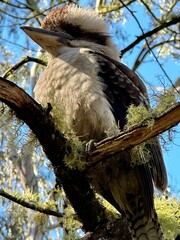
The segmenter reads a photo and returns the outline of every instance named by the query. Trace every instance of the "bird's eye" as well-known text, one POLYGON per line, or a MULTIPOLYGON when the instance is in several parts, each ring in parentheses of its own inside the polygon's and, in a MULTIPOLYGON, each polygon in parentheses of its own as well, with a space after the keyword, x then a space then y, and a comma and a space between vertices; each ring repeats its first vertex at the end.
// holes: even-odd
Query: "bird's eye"
POLYGON ((73 37, 77 37, 75 38, 81 37, 81 34, 82 32, 79 26, 75 26, 71 24, 67 23, 62 23, 61 25, 61 29, 73 37))
POLYGON ((104 36, 98 36, 97 40, 96 38, 96 43, 103 45, 106 45, 107 38, 104 36))
POLYGON ((81 36, 81 32, 79 28, 77 27, 72 27, 69 32, 70 35, 74 37, 80 37, 81 36))

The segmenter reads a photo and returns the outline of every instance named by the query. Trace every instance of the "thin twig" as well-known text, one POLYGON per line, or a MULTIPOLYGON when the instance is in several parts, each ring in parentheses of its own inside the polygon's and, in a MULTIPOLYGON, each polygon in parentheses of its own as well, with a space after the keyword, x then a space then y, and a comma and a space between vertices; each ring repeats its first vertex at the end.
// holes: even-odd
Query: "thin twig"
POLYGON ((158 23, 160 23, 159 19, 156 17, 154 13, 153 13, 148 5, 149 4, 145 4, 147 3, 142 0, 140 0, 146 8, 147 10, 153 17, 158 23))
POLYGON ((44 66, 48 65, 46 63, 46 62, 41 59, 31 57, 27 56, 25 57, 10 68, 4 73, 2 77, 6 78, 10 75, 15 71, 21 67, 23 65, 28 62, 32 61, 40 64, 44 66))
POLYGON ((13 45, 21 48, 25 50, 28 50, 29 52, 29 50, 33 52, 37 52, 37 50, 30 49, 26 47, 25 47, 22 45, 11 41, 7 39, 3 38, 0 36, 0 38, 1 40, 7 42, 5 43, 9 43, 13 45))
MULTIPOLYGON (((143 46, 143 47, 138 56, 136 59, 136 60, 132 68, 133 71, 137 71, 136 70, 139 66, 141 61, 142 62, 145 58, 146 56, 150 51, 149 47, 148 49, 147 46, 143 46)), ((160 42, 152 46, 151 45, 151 50, 160 46, 162 46, 167 43, 170 44, 170 43, 174 43, 174 39, 170 39, 172 38, 169 39, 162 42, 160 42)), ((154 42, 153 39, 150 43, 150 44, 154 42)), ((176 40, 180 42, 180 39, 176 40)))
POLYGON ((26 5, 27 6, 21 7, 19 4, 19 6, 12 3, 6 1, 0 0, 0 2, 1 2, 5 4, 16 8, 23 9, 28 9, 33 10, 33 9, 26 5))
MULTIPOLYGON (((142 34, 143 35, 138 36, 137 39, 130 44, 125 48, 122 50, 121 51, 121 56, 125 54, 128 51, 138 44, 143 40, 144 40, 148 37, 150 37, 154 34, 158 32, 163 29, 176 24, 180 22, 180 17, 176 17, 174 18, 168 22, 165 22, 161 23, 161 25, 155 28, 154 29, 142 34)), ((130 9, 129 10, 133 13, 130 9)))
MULTIPOLYGON (((98 7, 96 7, 96 11, 100 14, 105 14, 117 11, 121 9, 122 7, 123 9, 123 5, 122 5, 117 2, 116 4, 108 5, 103 5, 102 7, 102 5, 98 7)), ((129 5, 134 2, 136 1, 134 0, 132 0, 128 2, 127 5, 129 5)))
POLYGON ((31 203, 21 199, 18 197, 16 197, 8 193, 2 189, 0 189, 0 195, 20 205, 27 208, 43 213, 49 215, 61 218, 63 217, 63 214, 49 209, 38 206, 37 205, 36 203, 32 203, 31 201, 31 203))

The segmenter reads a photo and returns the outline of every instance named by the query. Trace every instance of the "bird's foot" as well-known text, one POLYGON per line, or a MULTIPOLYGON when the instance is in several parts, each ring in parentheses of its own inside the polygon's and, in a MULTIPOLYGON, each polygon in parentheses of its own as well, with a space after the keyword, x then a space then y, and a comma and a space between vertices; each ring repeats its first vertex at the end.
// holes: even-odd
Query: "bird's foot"
POLYGON ((93 139, 90 140, 90 141, 86 143, 85 150, 86 154, 88 154, 88 155, 92 152, 93 152, 94 149, 95 151, 96 145, 96 141, 93 139))

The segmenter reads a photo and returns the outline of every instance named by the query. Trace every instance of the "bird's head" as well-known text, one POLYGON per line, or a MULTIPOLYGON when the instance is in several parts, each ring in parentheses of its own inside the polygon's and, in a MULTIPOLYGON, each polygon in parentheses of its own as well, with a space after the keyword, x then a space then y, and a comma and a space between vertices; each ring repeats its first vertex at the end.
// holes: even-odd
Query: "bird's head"
POLYGON ((103 18, 90 9, 86 9, 75 6, 69 5, 65 5, 55 9, 48 14, 42 22, 41 28, 34 28, 25 26, 21 27, 26 33, 30 37, 39 45, 45 50, 52 55, 55 56, 59 55, 59 50, 63 47, 86 47, 98 52, 100 52, 113 58, 118 59, 119 53, 109 34, 107 27, 103 18))

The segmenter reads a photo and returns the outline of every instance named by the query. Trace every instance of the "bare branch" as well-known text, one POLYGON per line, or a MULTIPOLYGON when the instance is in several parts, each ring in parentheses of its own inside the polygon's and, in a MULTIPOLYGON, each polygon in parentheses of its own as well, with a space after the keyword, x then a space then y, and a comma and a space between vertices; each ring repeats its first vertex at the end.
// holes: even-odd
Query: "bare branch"
POLYGON ((128 51, 138 44, 143 40, 145 40, 145 38, 150 37, 161 30, 168 27, 169 26, 175 25, 176 24, 180 22, 180 17, 176 17, 174 18, 168 22, 162 22, 161 25, 139 36, 137 36, 137 39, 122 50, 121 51, 121 55, 123 55, 128 51))
POLYGON ((27 17, 22 17, 13 15, 1 9, 0 8, 0 12, 1 12, 6 15, 14 19, 24 20, 24 24, 25 23, 29 20, 35 18, 36 18, 41 15, 45 16, 45 15, 44 13, 59 5, 59 3, 55 4, 55 5, 44 10, 43 11, 34 13, 34 15, 27 17))
POLYGON ((46 62, 41 59, 34 58, 32 57, 27 56, 23 58, 21 60, 15 64, 5 72, 2 76, 4 78, 6 78, 19 68, 23 65, 28 62, 35 62, 44 66, 48 65, 47 64, 46 62))
MULTIPOLYGON (((133 71, 136 71, 137 69, 143 61, 147 55, 150 51, 150 49, 146 47, 148 46, 144 45, 142 49, 138 55, 138 57, 137 57, 135 62, 132 68, 133 71)), ((175 40, 170 38, 171 39, 166 40, 162 42, 160 42, 156 44, 154 44, 154 40, 153 40, 148 44, 150 45, 151 43, 155 45, 150 46, 151 50, 153 50, 153 49, 164 45, 165 44, 170 44, 175 42, 175 40)), ((180 42, 180 39, 178 39, 176 40, 180 42)), ((175 47, 174 44, 173 46, 175 47)))
MULTIPOLYGON (((32 49, 27 48, 22 45, 11 41, 7 39, 3 38, 0 36, 0 39, 5 42, 7 43, 7 42, 15 46, 26 50, 30 50, 34 52, 38 52, 32 49)), ((19 25, 19 24, 18 23, 18 25, 19 25)))
POLYGON ((63 217, 63 214, 60 213, 49 209, 38 206, 36 203, 28 202, 19 198, 20 197, 16 197, 8 193, 2 189, 0 189, 0 195, 20 205, 27 208, 43 213, 49 215, 61 218, 63 217))
MULTIPOLYGON (((21 9, 27 9, 34 10, 32 9, 28 6, 27 5, 23 7, 21 6, 19 6, 22 5, 21 2, 20 5, 18 5, 16 5, 12 3, 2 0, 0 0, 0 2, 1 2, 10 6, 21 9)), ((24 3, 23 6, 24 5, 25 5, 24 3)))
POLYGON ((142 0, 139 1, 142 2, 144 6, 145 6, 147 10, 151 15, 157 22, 161 22, 159 20, 151 10, 150 8, 146 2, 142 0))

